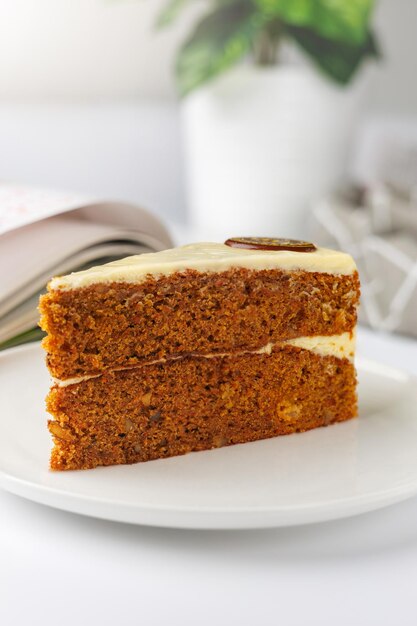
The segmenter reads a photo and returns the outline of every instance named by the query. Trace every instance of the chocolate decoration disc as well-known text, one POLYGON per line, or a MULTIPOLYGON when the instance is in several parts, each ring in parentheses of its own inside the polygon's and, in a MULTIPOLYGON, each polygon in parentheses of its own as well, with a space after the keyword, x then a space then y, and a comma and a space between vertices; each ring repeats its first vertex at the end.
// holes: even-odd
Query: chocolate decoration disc
POLYGON ((259 237, 234 237, 226 240, 225 245, 237 248, 259 250, 273 250, 278 251, 283 250, 301 252, 314 252, 317 248, 313 243, 300 240, 279 238, 259 237))

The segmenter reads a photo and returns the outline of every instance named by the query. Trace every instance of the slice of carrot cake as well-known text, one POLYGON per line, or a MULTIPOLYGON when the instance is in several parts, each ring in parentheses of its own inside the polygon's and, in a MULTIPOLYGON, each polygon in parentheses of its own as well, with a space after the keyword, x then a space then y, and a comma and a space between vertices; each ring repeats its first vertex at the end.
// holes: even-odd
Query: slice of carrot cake
POLYGON ((356 378, 353 360, 359 286, 357 269, 350 255, 297 241, 266 238, 234 238, 224 244, 201 243, 128 258, 52 280, 40 302, 41 326, 48 334, 43 343, 53 384, 47 399, 47 408, 53 419, 48 422, 54 441, 50 467, 56 470, 92 468, 101 465, 133 463, 303 431, 352 418, 357 414, 356 378))

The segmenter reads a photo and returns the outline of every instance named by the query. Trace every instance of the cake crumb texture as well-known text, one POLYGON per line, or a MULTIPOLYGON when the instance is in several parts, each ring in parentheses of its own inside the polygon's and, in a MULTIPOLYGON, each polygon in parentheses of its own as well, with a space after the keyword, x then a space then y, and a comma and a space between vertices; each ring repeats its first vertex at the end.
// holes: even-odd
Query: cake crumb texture
POLYGON ((350 419, 357 415, 356 382, 355 368, 350 361, 330 356, 323 357, 301 348, 281 345, 274 348, 271 354, 246 354, 208 359, 188 356, 161 364, 150 364, 128 370, 107 372, 100 377, 64 387, 53 386, 47 399, 47 408, 53 417, 48 423, 54 442, 50 467, 55 470, 87 469, 97 466, 140 462, 303 431, 350 419))
POLYGON ((47 352, 47 364, 53 377, 63 380, 84 375, 94 375, 115 368, 136 366, 153 360, 195 352, 203 354, 229 353, 245 350, 256 350, 270 342, 315 335, 330 336, 352 331, 356 324, 356 310, 359 297, 359 274, 341 275, 299 271, 263 270, 256 271, 243 268, 235 268, 221 273, 202 273, 192 270, 161 277, 149 276, 140 284, 120 283, 98 284, 74 290, 50 290, 40 300, 41 326, 48 334, 42 343, 47 352))

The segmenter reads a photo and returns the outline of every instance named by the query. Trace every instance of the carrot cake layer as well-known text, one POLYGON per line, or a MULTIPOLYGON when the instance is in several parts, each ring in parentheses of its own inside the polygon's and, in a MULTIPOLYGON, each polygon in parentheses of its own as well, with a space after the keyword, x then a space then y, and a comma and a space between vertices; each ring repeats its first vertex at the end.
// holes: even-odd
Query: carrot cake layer
POLYGON ((359 284, 355 263, 349 255, 317 247, 307 242, 261 238, 237 238, 222 244, 199 244, 129 258, 52 280, 40 302, 41 326, 48 334, 43 343, 53 383, 46 405, 52 417, 48 425, 54 441, 51 462, 52 470, 83 469, 104 465, 139 462, 302 431, 350 419, 357 414, 355 369, 353 363, 359 284))
POLYGON ((328 355, 293 345, 280 345, 272 347, 271 352, 222 356, 210 358, 188 356, 166 362, 146 365, 132 369, 111 372, 74 384, 52 387, 47 400, 47 409, 54 416, 48 425, 54 441, 51 461, 52 469, 59 470, 92 468, 97 466, 140 462, 303 431, 350 419, 357 414, 355 370, 351 358, 328 355))
POLYGON ((258 350, 270 342, 312 335, 331 336, 353 331, 356 324, 356 311, 359 295, 359 281, 354 263, 348 255, 319 248, 313 252, 238 250, 222 244, 201 244, 158 253, 141 255, 51 281, 48 293, 40 299, 41 326, 49 335, 44 341, 49 369, 55 378, 64 379, 97 374, 114 368, 131 367, 164 358, 173 358, 190 354, 219 354, 258 350))

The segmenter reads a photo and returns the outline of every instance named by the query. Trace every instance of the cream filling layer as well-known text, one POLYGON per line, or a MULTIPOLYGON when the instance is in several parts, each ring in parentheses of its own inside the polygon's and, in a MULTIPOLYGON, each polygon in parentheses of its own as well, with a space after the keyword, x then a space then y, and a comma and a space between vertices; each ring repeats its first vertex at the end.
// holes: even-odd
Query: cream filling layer
MULTIPOLYGON (((238 356, 246 354, 271 354, 274 347, 288 345, 311 351, 321 356, 333 356, 337 358, 353 361, 355 351, 356 335, 355 331, 332 336, 319 336, 301 337, 278 342, 269 342, 264 346, 256 350, 246 350, 230 353, 199 354, 195 353, 189 356, 208 359, 229 356, 238 356)), ((60 387, 64 387, 80 383, 84 381, 102 376, 102 374, 96 374, 70 378, 64 380, 53 378, 53 383, 60 387)), ((128 369, 135 369, 139 367, 144 367, 148 365, 163 363, 185 358, 181 355, 170 357, 157 359, 128 368, 127 367, 113 368, 112 371, 122 371, 128 369)))
POLYGON ((355 330, 352 334, 348 332, 333 336, 319 336, 303 337, 287 340, 284 344, 295 346, 304 349, 309 350, 322 356, 334 356, 340 358, 346 358, 352 361, 354 357, 356 341, 356 333, 355 330))
POLYGON ((190 269, 205 273, 226 271, 235 268, 243 268, 253 270, 264 270, 279 269, 291 271, 296 270, 333 274, 350 275, 356 271, 356 266, 351 256, 342 252, 319 247, 313 252, 300 252, 280 250, 248 250, 235 248, 218 243, 197 243, 157 252, 132 256, 65 276, 52 278, 48 287, 53 290, 65 290, 76 289, 100 283, 120 282, 137 283, 143 282, 150 275, 158 277, 165 276, 190 269))

